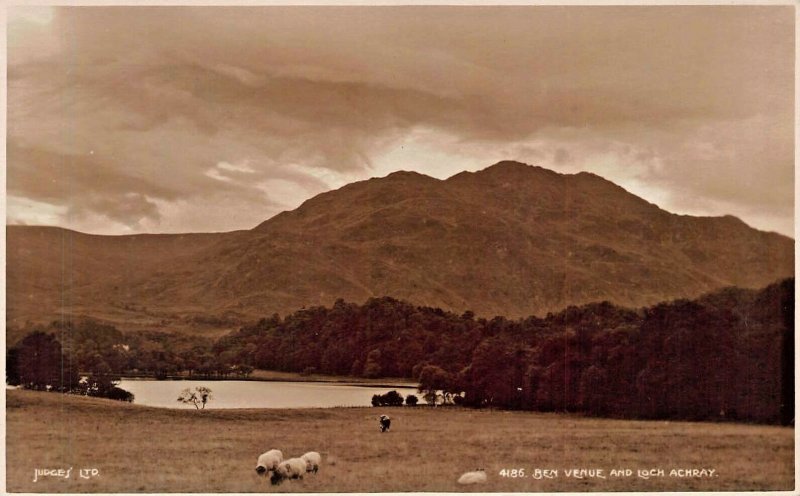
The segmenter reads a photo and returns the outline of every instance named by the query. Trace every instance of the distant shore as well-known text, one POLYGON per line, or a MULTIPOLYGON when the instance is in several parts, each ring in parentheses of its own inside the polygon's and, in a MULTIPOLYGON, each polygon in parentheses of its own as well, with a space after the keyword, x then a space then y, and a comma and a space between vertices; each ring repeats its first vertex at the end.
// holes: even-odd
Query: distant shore
MULTIPOLYGON (((368 378, 349 376, 340 376, 320 374, 309 374, 305 375, 300 373, 256 369, 246 377, 231 376, 222 378, 209 378, 197 376, 173 375, 167 376, 165 380, 191 380, 214 381, 234 381, 289 382, 304 382, 333 383, 342 385, 399 388, 416 388, 419 384, 404 378, 368 378)), ((161 380, 148 375, 139 375, 123 374, 121 379, 130 380, 161 380)))

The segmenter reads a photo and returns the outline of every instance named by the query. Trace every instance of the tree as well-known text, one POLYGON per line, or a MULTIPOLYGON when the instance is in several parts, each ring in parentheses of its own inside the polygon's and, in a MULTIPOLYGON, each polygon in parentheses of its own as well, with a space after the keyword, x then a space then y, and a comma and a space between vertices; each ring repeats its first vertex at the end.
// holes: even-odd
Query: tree
POLYGON ((61 345, 55 337, 42 331, 37 331, 28 335, 17 345, 15 353, 16 357, 17 375, 19 382, 23 387, 33 389, 46 389, 50 387, 61 390, 62 384, 62 350, 61 345))
POLYGON ((184 389, 178 398, 177 401, 187 404, 193 404, 196 409, 204 409, 207 403, 211 398, 211 390, 203 386, 195 387, 193 391, 188 388, 184 389))
POLYGON ((372 406, 402 406, 403 402, 403 396, 398 393, 398 392, 394 390, 382 395, 377 394, 373 395, 371 402, 372 406))
POLYGON ((373 349, 368 355, 364 367, 363 372, 363 376, 369 378, 376 378, 382 375, 382 370, 380 362, 381 356, 381 351, 378 349, 373 349))
POLYGON ((251 374, 254 368, 248 365, 240 364, 231 366, 231 371, 237 376, 245 378, 251 374))
POLYGON ((79 386, 75 392, 89 396, 96 397, 107 397, 110 391, 117 386, 119 379, 108 374, 93 374, 82 378, 79 382, 79 386))
POLYGON ((611 404, 607 391, 608 380, 606 371, 601 367, 597 365, 590 365, 581 375, 579 404, 583 410, 595 415, 607 413, 611 404))
POLYGON ((78 394, 95 397, 100 397, 130 402, 134 401, 134 395, 127 391, 118 387, 119 382, 119 378, 108 374, 93 374, 80 380, 75 388, 71 392, 78 394))
POLYGON ((383 399, 384 405, 389 406, 402 406, 404 398, 395 390, 393 390, 383 395, 383 399))
POLYGON ((416 395, 410 394, 406 397, 406 398, 405 402, 407 406, 416 406, 418 402, 418 398, 416 395))
MULTIPOLYGON (((522 408, 525 393, 525 373, 528 362, 528 352, 523 344, 503 333, 484 339, 473 352, 471 364, 459 373, 465 395, 464 402, 469 406, 488 406, 513 409, 522 408)), ((490 324, 501 329, 508 326, 507 320, 494 318, 490 324)))
POLYGON ((418 391, 422 393, 429 405, 436 406, 439 395, 439 391, 448 391, 452 382, 452 376, 440 367, 433 365, 426 365, 420 370, 418 391))
POLYGON ((20 385, 20 379, 18 367, 18 348, 11 348, 7 350, 6 373, 6 381, 9 385, 16 386, 20 385))

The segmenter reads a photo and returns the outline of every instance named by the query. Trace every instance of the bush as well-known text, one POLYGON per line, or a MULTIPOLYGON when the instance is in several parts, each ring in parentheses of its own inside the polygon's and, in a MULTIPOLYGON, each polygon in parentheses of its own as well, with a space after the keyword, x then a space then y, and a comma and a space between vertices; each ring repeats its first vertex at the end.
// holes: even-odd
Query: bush
POLYGON ((372 403, 372 406, 402 406, 404 398, 397 391, 393 390, 383 395, 373 395, 371 403, 372 403))
POLYGON ((133 402, 134 398, 133 394, 121 388, 115 386, 106 392, 106 398, 122 401, 133 402))
POLYGON ((70 390, 78 394, 95 397, 103 397, 107 398, 111 390, 116 387, 118 378, 104 374, 97 374, 84 377, 70 390))
POLYGON ((387 393, 383 396, 385 406, 402 406, 404 397, 394 390, 387 393))
POLYGON ((418 402, 418 397, 412 394, 409 394, 406 398, 405 402, 407 406, 416 406, 418 402))

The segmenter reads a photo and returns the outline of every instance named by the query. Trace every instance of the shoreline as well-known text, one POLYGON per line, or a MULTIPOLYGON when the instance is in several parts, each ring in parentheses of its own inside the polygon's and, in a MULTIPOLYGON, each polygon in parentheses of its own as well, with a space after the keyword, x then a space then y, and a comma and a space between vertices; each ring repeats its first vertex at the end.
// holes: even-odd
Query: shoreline
POLYGON ((354 377, 340 376, 330 376, 315 374, 304 376, 299 373, 281 372, 257 370, 246 377, 216 377, 212 378, 180 376, 168 376, 164 379, 160 379, 150 376, 121 375, 120 380, 139 381, 178 381, 191 380, 216 382, 225 381, 281 382, 297 382, 320 383, 353 386, 387 388, 418 388, 418 383, 400 378, 386 378, 374 380, 354 377))

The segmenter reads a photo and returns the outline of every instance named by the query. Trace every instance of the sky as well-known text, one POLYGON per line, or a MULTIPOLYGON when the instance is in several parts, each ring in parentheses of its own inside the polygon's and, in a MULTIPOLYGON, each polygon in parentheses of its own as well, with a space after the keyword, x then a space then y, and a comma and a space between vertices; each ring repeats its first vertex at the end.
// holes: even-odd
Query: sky
POLYGON ((794 9, 790 6, 530 7, 8 7, 7 224, 55 225, 97 234, 201 232, 247 229, 320 193, 360 180, 408 169, 443 179, 464 170, 477 171, 501 160, 515 160, 565 173, 594 172, 671 212, 695 215, 735 215, 753 227, 794 236, 794 9))

